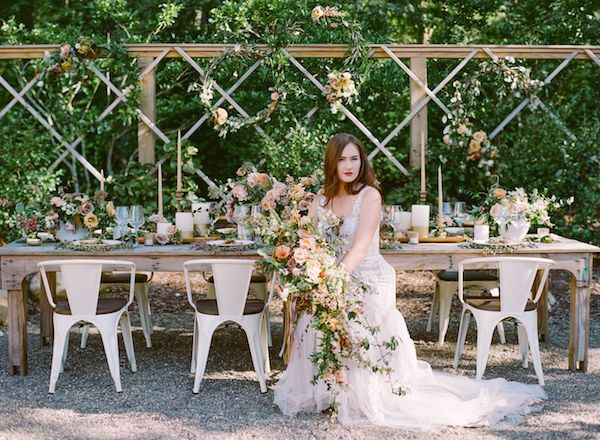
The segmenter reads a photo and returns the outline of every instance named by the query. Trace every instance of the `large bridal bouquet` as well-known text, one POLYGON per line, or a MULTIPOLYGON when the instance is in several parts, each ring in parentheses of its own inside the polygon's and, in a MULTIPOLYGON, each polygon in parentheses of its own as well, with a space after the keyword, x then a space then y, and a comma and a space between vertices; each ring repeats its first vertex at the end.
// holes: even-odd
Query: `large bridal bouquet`
POLYGON ((290 177, 278 189, 275 205, 252 216, 250 227, 255 235, 260 236, 266 248, 261 251, 263 258, 261 262, 264 272, 275 274, 278 284, 278 293, 285 303, 284 360, 288 361, 293 342, 293 332, 298 316, 302 313, 310 313, 313 317, 313 327, 321 333, 318 350, 310 356, 315 368, 314 382, 321 380, 331 389, 337 390, 346 384, 345 372, 350 362, 357 362, 374 372, 390 374, 389 359, 398 342, 395 338, 382 342, 376 337, 378 329, 365 322, 362 310, 362 297, 369 294, 368 288, 350 276, 343 265, 339 263, 336 253, 340 248, 340 242, 334 231, 339 225, 339 218, 321 211, 317 225, 306 214, 313 195, 305 188, 314 182, 314 176, 297 180, 290 177), (381 351, 378 361, 372 361, 365 353, 373 345, 381 351))

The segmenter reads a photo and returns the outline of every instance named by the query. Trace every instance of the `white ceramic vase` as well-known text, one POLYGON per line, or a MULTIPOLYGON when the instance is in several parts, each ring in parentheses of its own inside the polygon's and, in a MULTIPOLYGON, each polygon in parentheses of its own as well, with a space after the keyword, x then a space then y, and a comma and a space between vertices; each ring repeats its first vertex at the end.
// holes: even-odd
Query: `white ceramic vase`
POLYGON ((530 226, 530 222, 524 219, 519 219, 517 220, 511 220, 504 224, 499 225, 499 235, 504 239, 509 242, 519 242, 523 241, 529 230, 530 226))
POLYGON ((74 227, 73 229, 67 228, 67 224, 64 222, 60 222, 56 237, 59 241, 63 242, 70 241, 81 240, 85 238, 88 232, 87 228, 83 227, 74 227))

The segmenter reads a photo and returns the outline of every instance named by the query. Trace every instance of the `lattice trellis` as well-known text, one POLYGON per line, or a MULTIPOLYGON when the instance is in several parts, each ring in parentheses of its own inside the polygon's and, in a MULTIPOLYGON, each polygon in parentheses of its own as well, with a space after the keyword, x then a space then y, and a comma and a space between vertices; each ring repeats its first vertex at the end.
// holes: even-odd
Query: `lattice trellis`
MULTIPOLYGON (((488 46, 424 46, 372 45, 368 57, 391 59, 414 83, 425 94, 412 107, 410 113, 381 141, 343 104, 339 110, 367 137, 374 147, 369 156, 370 161, 380 152, 404 174, 410 174, 406 167, 396 159, 386 146, 432 101, 447 115, 450 111, 437 95, 473 58, 489 58, 493 60, 511 54, 518 58, 525 58, 552 59, 562 59, 561 63, 544 80, 545 85, 550 83, 574 58, 592 60, 600 67, 599 48, 571 46, 566 47, 488 46), (426 86, 426 78, 419 78, 400 58, 410 58, 414 56, 433 58, 457 58, 461 60, 433 90, 426 86)), ((70 154, 78 161, 100 182, 105 178, 77 149, 84 139, 83 135, 69 143, 27 100, 26 96, 38 79, 39 74, 29 81, 19 92, 0 75, 0 84, 14 97, 0 112, 0 120, 17 104, 21 104, 65 149, 50 168, 54 168, 70 154)), ((305 57, 325 58, 343 56, 346 50, 339 46, 310 45, 299 48, 290 47, 283 51, 290 61, 321 93, 325 86, 304 67, 298 58, 305 57), (308 48, 316 53, 307 56, 303 51, 308 48)), ((204 70, 194 61, 195 56, 206 57, 206 45, 160 45, 160 51, 150 64, 145 67, 138 77, 140 81, 153 72, 166 57, 181 57, 200 75, 204 75, 204 70), (198 53, 197 46, 201 48, 198 53)), ((260 60, 250 66, 228 90, 215 83, 214 88, 221 95, 214 105, 218 106, 226 102, 244 117, 250 116, 233 97, 234 92, 262 65, 260 60)), ((116 97, 97 118, 97 122, 103 121, 121 102, 127 101, 127 93, 121 90, 89 60, 86 65, 108 88, 116 97)), ((496 137, 531 101, 526 97, 489 135, 490 140, 496 137)), ((151 118, 138 109, 140 119, 164 144, 172 141, 151 118)), ((539 106, 572 140, 577 138, 554 113, 535 95, 532 104, 539 106)), ((183 135, 183 139, 188 139, 209 119, 210 113, 206 111, 183 135)), ((202 169, 195 169, 196 174, 208 185, 216 188, 215 183, 202 169)), ((219 56, 225 46, 210 46, 211 56, 219 56)), ((0 47, 0 58, 20 58, 9 46, 10 56, 1 56, 5 47, 0 47)), ((268 136, 258 124, 253 127, 261 136, 268 136)), ((318 110, 316 105, 304 117, 310 117, 318 110)), ((155 50, 155 46, 147 45, 155 50)))

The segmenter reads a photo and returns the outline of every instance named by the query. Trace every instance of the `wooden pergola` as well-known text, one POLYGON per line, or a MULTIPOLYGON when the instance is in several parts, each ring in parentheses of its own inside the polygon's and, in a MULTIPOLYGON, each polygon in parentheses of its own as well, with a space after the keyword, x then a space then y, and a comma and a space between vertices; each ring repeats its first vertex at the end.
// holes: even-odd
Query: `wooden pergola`
MULTIPOLYGON (((372 44, 369 48, 368 56, 373 59, 391 59, 410 78, 410 113, 383 139, 378 138, 346 107, 342 105, 341 110, 369 141, 374 146, 369 155, 370 160, 381 152, 404 174, 409 174, 407 167, 420 168, 420 157, 419 152, 422 132, 427 139, 427 106, 432 102, 448 114, 449 110, 438 96, 439 92, 454 79, 472 59, 494 59, 511 56, 518 59, 563 60, 543 81, 548 84, 572 61, 592 61, 600 67, 600 46, 454 45, 418 45, 372 44), (404 166, 386 147, 406 126, 410 125, 411 139, 410 164, 404 166), (456 59, 457 63, 441 82, 433 87, 428 85, 427 63, 429 59, 456 59), (408 64, 401 60, 409 60, 408 64)), ((236 45, 167 43, 163 44, 133 44, 125 46, 129 55, 137 59, 140 72, 141 96, 138 107, 139 118, 138 133, 138 156, 141 163, 154 163, 156 139, 168 144, 173 141, 156 125, 156 70, 160 63, 171 58, 183 58, 201 76, 204 72, 194 59, 216 57, 236 45)), ((27 100, 27 93, 36 82, 36 77, 23 81, 27 84, 19 92, 0 75, 0 84, 13 98, 0 112, 0 120, 17 103, 23 105, 51 134, 65 149, 50 168, 54 168, 70 154, 82 164, 96 179, 102 181, 106 178, 77 150, 83 139, 67 140, 50 125, 47 121, 27 100)), ((302 58, 342 58, 347 56, 349 45, 306 44, 289 46, 283 50, 293 66, 299 70, 321 92, 325 85, 303 65, 302 58)), ((26 45, 22 46, 0 46, 0 60, 43 58, 48 51, 58 49, 60 45, 26 45)), ((215 88, 221 96, 216 102, 215 107, 226 101, 241 115, 245 117, 249 115, 231 95, 243 84, 261 64, 257 61, 227 89, 215 83, 215 88)), ((114 108, 127 99, 127 95, 110 80, 110 76, 97 69, 92 61, 88 66, 115 96, 114 100, 99 116, 98 121, 104 119, 114 108)), ((529 98, 525 98, 488 134, 491 140, 511 122, 529 103, 529 98)), ((200 117, 194 125, 185 131, 182 139, 187 139, 209 119, 209 112, 200 117)), ((535 96, 536 104, 555 119, 560 121, 539 98, 535 96)), ((211 186, 215 185, 204 171, 197 168, 195 173, 211 186)), ((272 49, 265 45, 256 45, 257 48, 266 52, 272 49)), ((258 125, 253 128, 263 135, 264 130, 258 125)), ((319 107, 315 107, 308 112, 307 116, 314 114, 319 107)))

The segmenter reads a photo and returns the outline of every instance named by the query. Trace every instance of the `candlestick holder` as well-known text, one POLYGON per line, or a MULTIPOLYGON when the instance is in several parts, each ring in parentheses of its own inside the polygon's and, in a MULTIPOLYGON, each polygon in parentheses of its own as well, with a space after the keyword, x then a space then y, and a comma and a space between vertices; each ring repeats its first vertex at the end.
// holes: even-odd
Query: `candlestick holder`
POLYGON ((420 191, 419 194, 420 200, 420 204, 425 204, 427 195, 427 191, 420 191))
POLYGON ((181 212, 182 207, 183 191, 181 190, 177 190, 175 193, 176 202, 177 212, 181 212))

